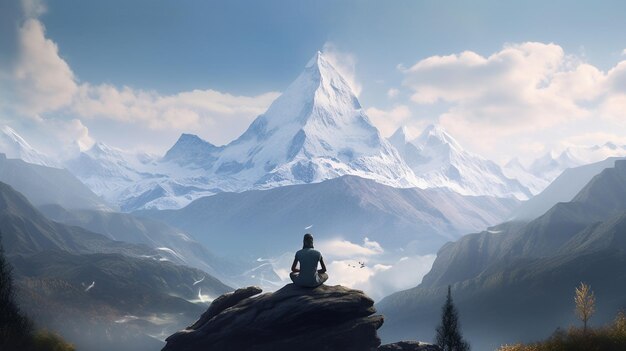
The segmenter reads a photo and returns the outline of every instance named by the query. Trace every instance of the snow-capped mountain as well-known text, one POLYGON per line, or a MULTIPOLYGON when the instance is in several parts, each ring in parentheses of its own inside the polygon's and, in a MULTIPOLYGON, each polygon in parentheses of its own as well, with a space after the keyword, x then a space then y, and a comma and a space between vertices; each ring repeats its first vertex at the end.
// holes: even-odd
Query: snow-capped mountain
POLYGON ((547 187, 550 183, 547 179, 541 178, 529 172, 525 166, 520 162, 518 158, 514 158, 501 168, 503 172, 509 178, 518 180, 521 184, 527 187, 533 195, 537 195, 547 187))
POLYGON ((571 146, 565 149, 559 154, 553 152, 549 152, 534 161, 528 168, 529 172, 550 182, 562 173, 566 169, 601 161, 611 157, 621 157, 626 156, 626 145, 621 146, 611 142, 608 142, 602 145, 586 146, 571 146))
POLYGON ((257 117, 241 136, 227 145, 218 147, 191 134, 183 134, 172 148, 161 159, 139 162, 129 155, 99 144, 67 165, 97 193, 116 203, 124 210, 147 208, 179 208, 198 197, 225 191, 239 192, 251 189, 264 189, 294 184, 315 183, 345 175, 355 175, 396 187, 426 187, 425 183, 414 174, 395 149, 371 123, 361 107, 356 96, 342 76, 319 51, 310 61, 296 80, 271 105, 265 113, 257 117))
POLYGON ((169 149, 161 161, 168 162, 172 162, 182 167, 195 168, 201 168, 206 170, 210 170, 219 155, 220 148, 202 139, 195 135, 183 133, 173 147, 169 149))
POLYGON ((518 181, 505 176, 500 166, 493 162, 468 152, 449 134, 440 125, 429 125, 418 138, 411 140, 407 135, 405 128, 399 128, 389 139, 409 165, 417 177, 421 178, 430 187, 444 187, 464 195, 489 195, 499 197, 515 197, 522 200, 531 197, 532 193, 518 181))
POLYGON ((8 126, 2 126, 0 133, 0 153, 4 153, 8 159, 20 159, 26 162, 51 167, 59 167, 58 163, 55 162, 46 155, 35 149, 14 130, 8 126))
POLYGON ((346 81, 324 56, 319 51, 305 67, 304 71, 269 108, 267 112, 256 118, 245 133, 222 149, 210 172, 218 176, 234 177, 243 182, 245 188, 268 188, 285 185, 318 182, 344 175, 355 175, 374 180, 384 184, 402 187, 421 185, 396 151, 371 123, 362 109, 356 96, 346 81))
POLYGON ((199 197, 211 195, 221 191, 210 186, 211 181, 191 164, 187 164, 188 168, 184 168, 173 162, 165 161, 167 157, 162 158, 143 153, 135 154, 111 147, 103 143, 98 142, 90 149, 81 153, 76 157, 65 162, 65 166, 87 185, 96 193, 111 203, 116 204, 123 211, 129 211, 140 208, 179 208, 199 197))

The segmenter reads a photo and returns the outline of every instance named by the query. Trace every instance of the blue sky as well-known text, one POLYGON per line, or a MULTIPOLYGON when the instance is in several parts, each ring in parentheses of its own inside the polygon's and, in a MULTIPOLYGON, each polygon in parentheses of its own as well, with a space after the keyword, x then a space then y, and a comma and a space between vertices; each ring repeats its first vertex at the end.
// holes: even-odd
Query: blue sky
POLYGON ((623 37, 626 32, 626 3, 619 1, 321 1, 187 1, 117 0, 105 1, 54 0, 46 2, 47 12, 41 17, 49 37, 59 45, 62 55, 80 79, 94 83, 110 83, 170 93, 198 88, 210 88, 237 94, 253 95, 273 90, 281 91, 295 78, 309 58, 327 42, 333 42, 340 50, 351 53, 357 58, 357 72, 369 94, 365 98, 381 104, 380 91, 401 80, 396 68, 398 64, 411 65, 421 58, 433 55, 444 55, 470 50, 486 55, 497 51, 506 43, 533 41, 558 44, 569 53, 582 54, 594 65, 606 69, 614 65, 625 45, 623 37))
POLYGON ((626 49, 626 2, 620 1, 190 1, 160 1, 0 0, 0 84, 0 93, 11 97, 0 105, 3 121, 41 144, 66 144, 79 139, 84 147, 97 140, 121 147, 164 152, 182 131, 195 133, 219 145, 236 137, 295 78, 315 51, 325 48, 334 55, 361 90, 358 98, 385 136, 401 124, 407 124, 417 133, 427 123, 440 122, 471 150, 501 161, 517 156, 529 158, 566 143, 595 143, 620 138, 626 131, 619 111, 625 98, 620 63, 626 59, 622 52, 626 49), (469 94, 473 86, 485 86, 483 95, 469 94), (510 77, 524 74, 524 70, 531 72, 529 82, 510 77), (511 93, 495 94, 502 86, 511 87, 511 93), (564 88, 570 85, 585 87, 582 92, 564 88), (542 84, 551 91, 529 91, 542 84), (602 96, 580 97, 602 89, 602 96), (484 133, 467 133, 468 126, 484 133), (480 75, 472 70, 481 65, 480 75))

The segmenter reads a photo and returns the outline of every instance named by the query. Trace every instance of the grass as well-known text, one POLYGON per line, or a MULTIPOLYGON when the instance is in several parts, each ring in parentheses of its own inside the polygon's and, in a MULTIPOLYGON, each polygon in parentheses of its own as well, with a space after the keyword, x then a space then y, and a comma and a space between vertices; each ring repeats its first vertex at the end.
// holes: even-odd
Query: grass
POLYGON ((623 312, 619 312, 615 320, 611 325, 599 328, 589 328, 585 331, 581 328, 570 327, 567 331, 558 330, 546 340, 528 344, 503 345, 496 351, 621 351, 626 350, 626 316, 623 312))

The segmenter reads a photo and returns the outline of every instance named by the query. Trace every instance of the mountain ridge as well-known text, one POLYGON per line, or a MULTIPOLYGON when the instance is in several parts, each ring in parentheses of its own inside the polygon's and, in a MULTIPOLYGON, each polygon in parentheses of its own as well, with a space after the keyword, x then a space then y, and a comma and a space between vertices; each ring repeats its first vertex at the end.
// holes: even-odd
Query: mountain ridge
POLYGON ((530 222, 506 222, 479 233, 466 235, 456 242, 444 245, 439 252, 431 270, 419 286, 390 295, 377 305, 388 318, 387 329, 382 330, 391 340, 408 331, 407 327, 426 330, 436 323, 438 311, 429 306, 444 293, 448 285, 452 286, 467 334, 482 348, 492 348, 516 338, 522 338, 526 341, 542 337, 558 326, 562 327, 575 321, 569 297, 580 280, 590 283, 599 297, 597 319, 601 323, 612 320, 616 312, 626 301, 618 292, 626 285, 624 266, 626 259, 626 241, 623 236, 626 221, 626 160, 616 160, 615 167, 606 169, 596 176, 569 202, 556 204, 543 215, 530 222), (411 314, 421 310, 419 321, 411 314), (512 315, 516 316, 514 320, 503 318, 512 315), (535 317, 542 312, 541 321, 535 317))

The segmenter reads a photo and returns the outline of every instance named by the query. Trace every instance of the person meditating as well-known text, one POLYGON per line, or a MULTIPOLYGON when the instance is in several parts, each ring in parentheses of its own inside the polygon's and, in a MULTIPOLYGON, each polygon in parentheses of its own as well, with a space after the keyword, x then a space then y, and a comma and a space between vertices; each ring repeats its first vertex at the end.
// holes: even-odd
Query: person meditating
POLYGON ((303 287, 309 287, 314 288, 324 283, 328 279, 328 275, 326 273, 326 267, 320 252, 314 249, 313 244, 313 236, 308 233, 304 235, 303 242, 303 248, 296 252, 294 260, 291 269, 290 277, 294 284, 303 287), (321 270, 317 270, 318 262, 321 266, 321 270), (300 264, 300 269, 296 268, 298 263, 300 264))

